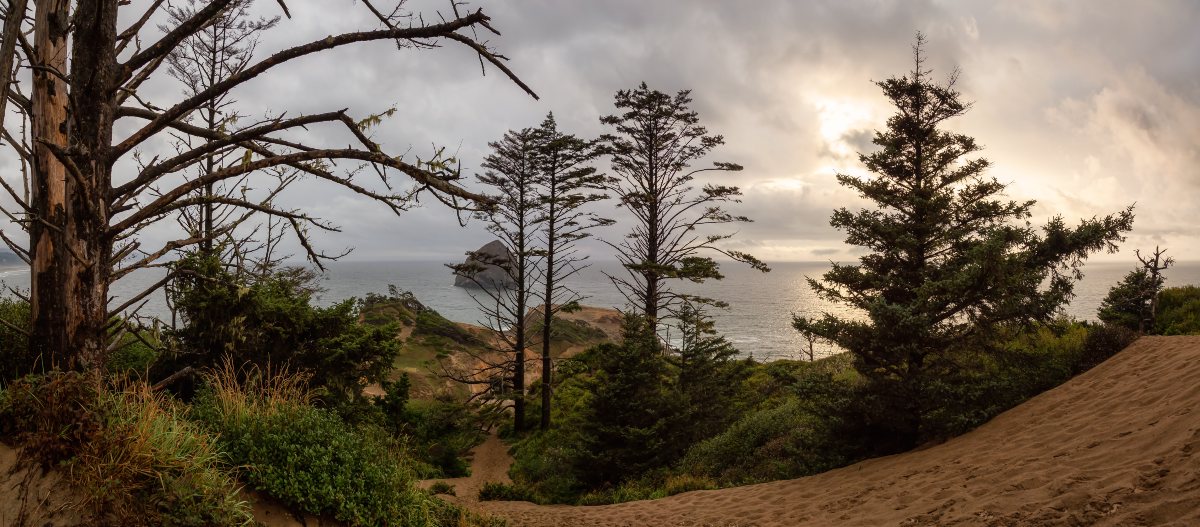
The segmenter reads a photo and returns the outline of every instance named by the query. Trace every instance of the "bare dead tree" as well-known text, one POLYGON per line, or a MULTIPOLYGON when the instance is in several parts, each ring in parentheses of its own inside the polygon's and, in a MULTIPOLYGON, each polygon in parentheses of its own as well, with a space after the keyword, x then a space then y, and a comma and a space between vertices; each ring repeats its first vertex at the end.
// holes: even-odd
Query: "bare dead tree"
MULTIPOLYGON (((153 39, 144 26, 166 6, 162 0, 137 5, 121 0, 33 0, 32 16, 16 2, 10 3, 5 26, 20 26, 0 37, 0 47, 12 42, 12 62, 32 77, 28 81, 5 70, 6 100, 19 112, 20 124, 3 127, 3 139, 18 157, 28 179, 28 196, 4 182, 4 190, 14 203, 4 214, 30 233, 25 248, 7 235, 4 239, 31 262, 32 346, 54 367, 100 368, 106 355, 110 318, 109 283, 135 270, 154 265, 168 252, 205 243, 210 235, 189 235, 149 249, 140 245, 139 233, 184 209, 212 202, 272 216, 287 224, 308 257, 319 265, 325 255, 313 247, 307 229, 337 230, 332 226, 308 215, 239 197, 205 196, 201 189, 277 167, 288 167, 369 198, 400 214, 424 191, 451 207, 467 208, 490 200, 458 186, 459 173, 451 160, 414 161, 386 152, 345 109, 306 115, 287 115, 216 131, 189 123, 187 118, 213 100, 283 65, 317 53, 371 41, 393 41, 399 49, 427 49, 450 43, 462 45, 536 97, 505 64, 505 59, 478 36, 480 31, 496 32, 482 10, 464 12, 460 3, 450 2, 450 11, 432 23, 396 8, 379 10, 375 0, 359 0, 378 19, 378 27, 334 35, 278 51, 181 100, 159 105, 143 99, 138 90, 161 72, 173 50, 212 24, 235 0, 213 0, 153 39), (195 137, 197 146, 170 156, 153 156, 128 173, 113 173, 118 163, 171 133, 195 137), (173 176, 205 162, 209 155, 233 146, 244 153, 242 160, 198 177, 172 183, 173 176), (340 128, 355 140, 353 145, 332 146, 309 143, 299 133, 316 126, 340 128), (413 186, 398 189, 393 179, 397 172, 412 179, 413 186), (135 128, 128 136, 113 134, 118 120, 135 128), (372 172, 381 181, 373 186, 360 175, 372 172), (134 20, 128 27, 118 28, 118 19, 134 20), (118 17, 122 10, 136 10, 132 16, 118 17)), ((287 16, 286 2, 277 0, 287 16)), ((212 237, 225 234, 215 227, 212 237)))
POLYGON ((587 164, 598 155, 593 143, 559 131, 553 115, 549 114, 538 129, 539 141, 538 155, 539 174, 536 182, 539 208, 537 220, 542 258, 542 306, 539 313, 542 318, 541 358, 542 362, 542 402, 540 428, 546 431, 551 425, 552 365, 551 349, 553 320, 557 313, 576 308, 583 297, 568 285, 569 280, 588 266, 587 257, 579 252, 577 242, 591 236, 595 228, 611 224, 612 220, 598 216, 593 212, 585 210, 584 206, 609 197, 602 192, 609 179, 587 164))
POLYGON ((528 314, 535 285, 539 279, 539 262, 541 258, 535 239, 538 227, 539 199, 535 185, 539 176, 538 160, 540 140, 538 130, 527 128, 522 130, 506 132, 500 141, 489 143, 492 151, 481 165, 488 171, 478 177, 478 181, 494 192, 493 207, 478 216, 487 223, 487 230, 497 237, 507 254, 499 255, 478 251, 469 253, 465 263, 448 265, 456 275, 469 279, 479 287, 471 294, 484 314, 483 325, 489 329, 500 346, 499 352, 507 358, 500 363, 485 362, 487 369, 506 372, 510 376, 514 414, 514 432, 524 431, 525 407, 525 353, 529 345, 528 314), (484 278, 483 269, 490 266, 502 270, 507 279, 498 283, 484 278))
POLYGON ((1165 282, 1162 272, 1175 263, 1174 257, 1163 257, 1167 250, 1156 247, 1151 256, 1144 257, 1140 254, 1140 250, 1135 250, 1135 254, 1147 276, 1146 289, 1143 293, 1144 297, 1149 299, 1148 319, 1139 320, 1139 333, 1154 330, 1157 314, 1157 306, 1160 293, 1165 282))
POLYGON ((620 90, 615 97, 615 105, 621 113, 601 118, 601 122, 614 127, 615 133, 601 136, 605 154, 610 156, 615 179, 609 189, 634 218, 633 226, 622 241, 610 244, 629 275, 609 277, 631 305, 645 316, 648 323, 657 328, 661 311, 670 312, 686 303, 725 306, 721 301, 672 291, 667 280, 686 280, 699 283, 709 279, 722 279, 718 264, 704 253, 717 253, 765 272, 770 270, 766 265, 747 253, 722 248, 719 243, 731 238, 733 234, 704 234, 707 227, 752 221, 746 217, 731 214, 723 208, 725 204, 739 202, 740 190, 733 186, 707 184, 697 190, 692 183, 699 173, 740 171, 742 166, 720 161, 709 167, 696 169, 691 166, 724 142, 721 135, 712 135, 700 124, 697 113, 690 109, 690 91, 681 91, 673 96, 649 88, 643 83, 635 90, 620 90))
MULTIPOLYGON (((167 73, 181 83, 185 96, 192 96, 244 70, 251 65, 262 32, 269 30, 278 24, 280 17, 251 17, 249 10, 254 0, 234 0, 207 26, 182 42, 166 56, 167 73)), ((236 237, 237 226, 230 227, 231 223, 244 221, 250 216, 239 207, 216 202, 212 198, 217 195, 231 199, 246 197, 250 190, 248 181, 252 174, 244 174, 233 180, 208 184, 198 193, 206 199, 200 205, 180 210, 176 220, 185 232, 193 235, 202 234, 205 239, 198 245, 201 250, 212 253, 215 241, 221 239, 222 258, 239 270, 248 269, 252 255, 274 245, 281 233, 274 229, 274 219, 269 216, 265 229, 254 225, 249 232, 236 237), (218 228, 227 233, 222 239, 214 235, 218 228), (259 239, 260 231, 265 232, 266 240, 259 239)), ((245 117, 235 109, 236 101, 227 91, 209 99, 194 112, 191 119, 212 132, 227 129, 245 117)), ((237 145, 231 145, 211 151, 188 171, 190 177, 202 177, 241 160, 237 145)), ((192 18, 198 9, 196 0, 188 0, 179 6, 168 5, 165 10, 169 24, 158 26, 164 33, 192 18)), ((271 172, 277 177, 267 188, 266 196, 254 201, 264 207, 297 177, 298 171, 276 166, 271 172)), ((178 154, 213 140, 178 134, 175 147, 178 154)), ((254 179, 263 179, 259 174, 254 179)))

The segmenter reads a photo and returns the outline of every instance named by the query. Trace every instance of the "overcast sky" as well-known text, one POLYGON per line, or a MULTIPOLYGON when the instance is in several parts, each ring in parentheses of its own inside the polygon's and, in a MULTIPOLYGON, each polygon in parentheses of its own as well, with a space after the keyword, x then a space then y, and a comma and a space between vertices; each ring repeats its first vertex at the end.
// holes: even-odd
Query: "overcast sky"
MULTIPOLYGON (((459 45, 430 50, 399 50, 387 43, 359 46, 302 59, 242 87, 236 95, 245 114, 288 111, 290 115, 346 108, 359 117, 395 106, 399 112, 374 131, 386 150, 427 156, 432 144, 450 147, 473 175, 491 142, 509 129, 533 126, 553 110, 562 129, 590 138, 604 131, 597 118, 612 112, 613 93, 643 81, 663 92, 690 89, 703 124, 727 140, 711 160, 742 163, 744 172, 718 175, 711 181, 741 186, 746 196, 734 210, 754 218, 728 247, 748 251, 768 261, 847 259, 855 254, 827 222, 833 207, 863 205, 852 193, 836 185, 835 172, 864 173, 855 153, 870 148, 869 139, 892 112, 874 82, 908 71, 914 32, 927 34, 929 63, 939 77, 961 68, 960 89, 976 106, 951 126, 976 138, 1014 199, 1036 199, 1035 224, 1059 213, 1070 221, 1112 213, 1137 202, 1135 228, 1117 259, 1132 259, 1132 249, 1163 245, 1182 261, 1200 258, 1197 224, 1200 202, 1200 3, 1187 1, 824 1, 521 0, 474 3, 490 15, 503 36, 488 37, 491 45, 510 58, 510 65, 542 98, 535 101, 493 68, 482 76, 479 61, 459 45)), ((452 212, 434 201, 396 218, 383 207, 317 181, 293 187, 285 202, 340 225, 345 233, 316 236, 316 244, 332 252, 354 246, 354 260, 453 259, 491 239, 478 221, 460 229, 452 212)), ((364 5, 348 0, 291 0, 292 17, 264 36, 262 54, 334 33, 375 27, 364 5)), ((169 106, 179 86, 168 79, 146 89, 159 106, 169 106)), ((407 5, 430 20, 448 3, 419 1, 407 5)), ((275 2, 259 0, 258 11, 275 15, 275 2)), ((605 235, 620 236, 620 226, 605 235)))

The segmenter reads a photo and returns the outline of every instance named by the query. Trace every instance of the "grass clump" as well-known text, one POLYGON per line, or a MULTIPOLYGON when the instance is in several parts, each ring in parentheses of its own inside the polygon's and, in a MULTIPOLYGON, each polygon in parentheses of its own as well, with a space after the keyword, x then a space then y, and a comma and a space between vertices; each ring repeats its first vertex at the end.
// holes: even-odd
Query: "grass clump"
POLYGON ((93 524, 136 526, 249 526, 253 521, 248 504, 239 498, 239 488, 212 438, 183 418, 183 411, 177 403, 141 384, 120 389, 104 386, 97 378, 77 373, 57 373, 27 377, 14 382, 0 398, 0 419, 5 437, 24 449, 22 453, 46 467, 59 466, 66 471, 67 481, 82 494, 84 508, 93 524))
POLYGON ((429 491, 430 493, 435 495, 440 494, 455 496, 456 494, 455 487, 447 482, 441 481, 437 481, 430 486, 429 491))
POLYGON ((529 489, 523 486, 512 484, 493 482, 486 482, 480 490, 478 497, 480 501, 526 501, 535 502, 536 498, 533 492, 529 489))

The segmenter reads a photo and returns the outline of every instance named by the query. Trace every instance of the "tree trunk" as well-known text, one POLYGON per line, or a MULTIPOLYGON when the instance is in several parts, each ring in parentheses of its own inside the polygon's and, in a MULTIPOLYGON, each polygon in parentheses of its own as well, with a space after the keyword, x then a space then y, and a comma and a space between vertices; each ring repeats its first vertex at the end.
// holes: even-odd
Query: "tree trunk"
POLYGON ((31 205, 36 215, 29 224, 31 267, 31 311, 32 319, 31 348, 39 352, 46 368, 58 368, 71 357, 64 354, 69 348, 69 334, 75 330, 67 312, 69 308, 61 274, 68 255, 53 227, 65 224, 66 168, 53 154, 49 144, 65 150, 67 146, 67 127, 68 89, 64 80, 50 71, 67 73, 67 38, 70 4, 68 0, 37 0, 35 7, 34 44, 35 49, 32 102, 32 130, 34 142, 34 162, 32 168, 31 205))
POLYGON ((541 399, 542 403, 540 427, 543 430, 549 430, 551 422, 551 383, 552 379, 551 364, 551 326, 553 318, 552 306, 554 281, 554 237, 553 226, 552 223, 548 233, 548 247, 546 269, 546 284, 543 309, 542 347, 542 390, 541 399))
POLYGON ((38 0, 35 9, 35 56, 40 67, 34 74, 34 133, 36 144, 32 205, 35 217, 30 229, 32 270, 31 291, 32 328, 31 347, 40 352, 47 367, 96 368, 103 366, 111 244, 107 236, 109 187, 111 167, 107 160, 115 111, 113 102, 118 70, 113 52, 115 46, 117 1, 80 2, 72 20, 68 0, 38 0), (67 33, 69 25, 74 32, 68 73, 67 33), (60 76, 69 74, 73 82, 70 93, 60 76), (71 163, 64 165, 58 156, 65 156, 71 163))

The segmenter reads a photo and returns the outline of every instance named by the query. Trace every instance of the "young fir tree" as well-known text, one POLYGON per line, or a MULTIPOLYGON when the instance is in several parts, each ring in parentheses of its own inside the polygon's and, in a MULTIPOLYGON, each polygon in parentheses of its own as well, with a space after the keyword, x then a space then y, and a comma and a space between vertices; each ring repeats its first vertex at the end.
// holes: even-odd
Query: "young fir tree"
POLYGON ((502 140, 488 144, 493 150, 481 165, 488 171, 478 177, 479 182, 490 188, 494 199, 493 207, 480 215, 487 223, 488 230, 497 237, 509 254, 501 256, 472 251, 466 263, 449 265, 456 275, 476 281, 480 287, 474 297, 487 319, 483 322, 503 346, 502 352, 512 357, 499 364, 487 364, 486 370, 502 372, 510 378, 514 411, 514 431, 523 432, 525 417, 525 352, 528 345, 528 313, 538 277, 540 252, 536 242, 540 210, 539 196, 535 184, 539 177, 538 155, 541 142, 537 129, 527 128, 522 130, 506 132, 502 140), (486 266, 495 266, 503 270, 509 279, 502 285, 480 282, 480 273, 486 266))
POLYGON ((583 209, 585 205, 608 197, 601 191, 607 178, 586 164, 596 157, 594 144, 559 131, 552 114, 548 114, 537 132, 539 143, 538 153, 539 173, 537 188, 539 209, 537 221, 541 240, 542 298, 541 320, 542 402, 540 428, 549 429, 551 418, 552 359, 551 352, 552 323, 556 313, 577 306, 582 297, 564 282, 586 267, 586 256, 578 253, 576 242, 592 235, 591 229, 613 222, 583 209))
POLYGON ((648 469, 664 466, 669 452, 673 451, 669 432, 677 407, 669 388, 670 377, 660 341, 650 325, 636 315, 626 315, 622 328, 621 344, 605 343, 590 352, 595 359, 595 374, 582 386, 586 394, 576 430, 579 443, 572 449, 576 454, 573 467, 582 482, 591 489, 614 485, 642 474, 648 469))
POLYGON ((697 112, 690 110, 690 91, 681 91, 674 96, 650 89, 643 82, 637 89, 618 91, 614 104, 621 113, 604 117, 600 121, 615 128, 615 133, 602 136, 603 151, 610 156, 615 178, 610 188, 633 217, 634 226, 622 242, 611 244, 628 273, 628 277, 609 276, 614 284, 652 326, 657 327, 660 317, 687 302, 722 305, 719 301, 673 292, 667 284, 668 280, 687 280, 695 282, 722 278, 718 264, 704 252, 719 253, 765 272, 769 268, 750 254, 721 248, 718 244, 733 234, 704 234, 704 227, 752 221, 744 216, 735 216, 724 209, 723 204, 740 201, 738 187, 708 184, 699 189, 694 188, 693 181, 698 173, 713 171, 740 171, 742 166, 719 161, 710 167, 696 169, 691 166, 724 142, 722 135, 712 135, 700 124, 697 112))
POLYGON ((671 434, 673 447, 677 456, 682 456, 688 447, 723 430, 739 416, 734 407, 743 382, 750 373, 747 362, 737 359, 738 351, 727 339, 716 332, 714 323, 699 306, 687 303, 678 312, 679 348, 669 355, 669 360, 675 367, 676 379, 674 386, 680 402, 680 410, 675 414, 671 434))
POLYGON ((1033 202, 1013 202, 1004 198, 1005 185, 985 174, 989 161, 970 157, 981 149, 973 138, 941 128, 947 120, 963 115, 969 108, 955 89, 955 74, 943 85, 931 80, 922 55, 924 39, 919 33, 914 48, 914 69, 907 74, 877 83, 898 111, 874 137, 875 151, 860 155, 860 160, 873 175, 861 178, 839 173, 837 180, 876 205, 856 212, 836 209, 830 224, 847 232, 847 243, 868 249, 858 264, 835 264, 822 281, 810 280, 811 286, 826 300, 855 307, 866 316, 852 319, 825 314, 823 320, 795 319, 797 329, 814 331, 854 354, 855 366, 868 383, 863 399, 869 401, 870 449, 893 452, 914 446, 921 437, 923 415, 933 403, 922 393, 934 377, 952 367, 947 359, 953 350, 986 348, 990 331, 1000 325, 1049 319, 1072 295, 1073 281, 1081 276, 1078 267, 1090 252, 1114 246, 1132 226, 1132 208, 1103 218, 1087 220, 1072 230, 1057 216, 1038 231, 1027 222, 1033 202))

